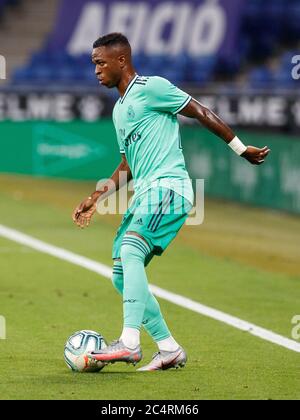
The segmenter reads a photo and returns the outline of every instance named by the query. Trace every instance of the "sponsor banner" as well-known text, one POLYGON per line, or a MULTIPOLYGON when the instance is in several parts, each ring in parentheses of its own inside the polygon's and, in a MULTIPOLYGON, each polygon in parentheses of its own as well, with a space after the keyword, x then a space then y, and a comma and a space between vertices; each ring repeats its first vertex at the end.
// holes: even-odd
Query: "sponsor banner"
MULTIPOLYGON (((0 121, 8 120, 13 121, 57 121, 65 122, 77 120, 94 122, 107 117, 111 118, 115 99, 102 93, 98 94, 96 90, 86 93, 79 93, 63 92, 59 93, 41 92, 18 93, 14 92, 0 92, 0 121)), ((197 92, 186 89, 190 94, 217 114, 232 127, 274 129, 279 129, 300 132, 300 95, 244 94, 240 95, 218 95, 213 93, 202 95, 197 92)), ((180 117, 183 125, 198 124, 196 120, 180 117)))
POLYGON ((238 131, 239 137, 247 143, 259 147, 270 146, 271 154, 263 165, 259 166, 252 165, 244 159, 238 156, 228 147, 211 133, 206 130, 188 126, 182 128, 182 141, 187 168, 192 179, 205 179, 205 196, 226 199, 253 205, 292 212, 300 214, 300 163, 299 159, 300 153, 300 143, 296 138, 280 135, 261 133, 253 133, 245 131, 238 131))
POLYGON ((111 116, 111 114, 114 102, 109 97, 101 95, 95 92, 83 94, 66 92, 59 93, 43 92, 39 92, 19 93, 7 91, 0 93, 0 121, 6 120, 15 121, 28 121, 32 120, 43 121, 58 121, 65 122, 79 120, 90 122, 96 121, 106 116, 111 116))
MULTIPOLYGON (((293 129, 300 131, 300 95, 258 94, 222 95, 211 94, 201 95, 194 91, 193 96, 202 103, 226 121, 227 124, 233 127, 258 128, 293 129)), ((184 123, 195 123, 195 121, 186 119, 184 123)))
POLYGON ((229 57, 234 53, 239 30, 239 25, 244 7, 244 0, 191 0, 187 1, 153 0, 133 0, 127 1, 105 0, 73 0, 71 8, 69 0, 63 0, 61 5, 54 31, 48 45, 50 49, 66 49, 71 55, 90 54, 93 42, 101 35, 111 32, 123 32, 130 40, 134 53, 143 53, 147 55, 178 55, 183 53, 193 57, 220 55, 229 57))
POLYGON ((115 130, 111 121, 103 121, 96 123, 89 123, 77 121, 64 123, 52 122, 22 122, 18 123, 2 122, 0 126, 0 135, 2 152, 0 156, 0 172, 6 172, 72 179, 92 179, 96 181, 102 177, 109 177, 120 162, 120 155, 116 140, 115 130))

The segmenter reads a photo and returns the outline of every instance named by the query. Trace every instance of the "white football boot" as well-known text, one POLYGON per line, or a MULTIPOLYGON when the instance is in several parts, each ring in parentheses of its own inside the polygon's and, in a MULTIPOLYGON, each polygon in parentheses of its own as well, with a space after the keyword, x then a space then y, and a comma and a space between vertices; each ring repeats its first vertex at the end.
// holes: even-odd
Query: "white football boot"
POLYGON ((187 361, 187 356, 183 348, 179 347, 176 351, 160 351, 155 353, 150 363, 136 370, 139 371, 147 371, 164 370, 174 368, 184 367, 187 361))

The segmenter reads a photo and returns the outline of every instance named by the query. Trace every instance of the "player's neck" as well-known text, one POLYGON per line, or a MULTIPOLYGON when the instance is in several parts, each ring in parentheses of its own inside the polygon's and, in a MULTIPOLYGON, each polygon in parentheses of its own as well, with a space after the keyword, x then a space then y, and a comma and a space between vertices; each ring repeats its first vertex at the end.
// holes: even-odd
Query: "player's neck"
POLYGON ((135 70, 133 69, 132 69, 125 74, 124 75, 120 81, 119 85, 117 86, 118 92, 119 90, 120 97, 123 97, 125 93, 127 88, 136 75, 137 74, 135 70))

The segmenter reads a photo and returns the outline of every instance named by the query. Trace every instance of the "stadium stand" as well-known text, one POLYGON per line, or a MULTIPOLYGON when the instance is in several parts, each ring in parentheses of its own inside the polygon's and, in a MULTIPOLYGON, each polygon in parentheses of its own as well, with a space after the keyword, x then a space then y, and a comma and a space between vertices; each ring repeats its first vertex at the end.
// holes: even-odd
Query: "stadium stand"
MULTIPOLYGON (((42 50, 44 41, 52 29, 55 18, 56 11, 59 0, 0 0, 0 11, 2 6, 2 19, 0 16, 0 54, 5 56, 7 64, 7 81, 13 84, 15 83, 11 73, 18 69, 22 69, 26 71, 27 65, 24 65, 32 54, 36 51, 42 50)), ((29 82, 31 75, 30 69, 27 69, 28 78, 25 83, 29 82)))
MULTIPOLYGON (((300 38, 300 0, 248 0, 245 5, 240 31, 239 43, 235 56, 225 57, 204 56, 193 58, 184 55, 176 56, 156 55, 146 56, 142 54, 135 55, 134 60, 139 73, 151 75, 158 74, 180 84, 184 82, 201 86, 212 82, 228 80, 234 89, 234 83, 243 75, 244 81, 248 87, 256 89, 266 88, 293 89, 296 82, 290 77, 291 67, 291 57, 297 54, 300 38)), ((31 84, 42 85, 46 84, 67 85, 75 83, 91 86, 96 84, 89 55, 73 56, 59 49, 48 48, 47 37, 44 43, 44 47, 30 56, 26 64, 15 69, 12 79, 12 84, 31 84)), ((0 8, 5 4, 9 0, 0 0, 0 8)))

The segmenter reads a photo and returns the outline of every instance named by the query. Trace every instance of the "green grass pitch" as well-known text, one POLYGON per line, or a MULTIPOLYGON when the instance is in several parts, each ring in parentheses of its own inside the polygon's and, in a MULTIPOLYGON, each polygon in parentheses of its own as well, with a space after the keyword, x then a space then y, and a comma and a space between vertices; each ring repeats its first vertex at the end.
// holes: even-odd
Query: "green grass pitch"
MULTIPOLYGON (((7 340, 0 340, 0 399, 174 399, 300 399, 300 371, 299 354, 270 343, 160 299, 163 312, 174 336, 187 350, 189 361, 184 369, 160 372, 138 373, 133 366, 115 364, 96 374, 75 374, 68 369, 63 360, 63 347, 68 336, 79 329, 91 329, 101 332, 108 341, 118 337, 122 323, 122 307, 120 299, 108 280, 94 273, 0 237, 1 282, 0 287, 0 315, 5 316, 7 324, 7 340)), ((204 225, 197 227, 185 227, 164 255, 153 260, 147 270, 150 282, 164 288, 291 338, 291 318, 300 312, 299 298, 300 294, 300 222, 299 218, 278 213, 207 200, 204 225)), ((82 182, 67 182, 0 175, 0 224, 16 229, 42 240, 101 262, 111 266, 111 243, 120 220, 119 216, 96 216, 88 230, 81 230, 74 226, 70 218, 73 207, 94 189, 94 184, 82 182)), ((144 361, 148 361, 156 348, 143 331, 142 338, 144 361)))

